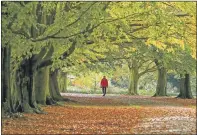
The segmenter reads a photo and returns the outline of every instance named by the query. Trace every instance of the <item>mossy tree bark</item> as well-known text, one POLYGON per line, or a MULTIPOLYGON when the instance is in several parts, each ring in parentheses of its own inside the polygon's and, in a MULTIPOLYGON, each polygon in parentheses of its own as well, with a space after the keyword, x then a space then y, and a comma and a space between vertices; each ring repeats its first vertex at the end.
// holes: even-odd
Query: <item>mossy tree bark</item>
POLYGON ((138 84, 140 77, 149 72, 154 72, 156 69, 155 65, 153 65, 153 62, 149 60, 145 59, 139 60, 137 58, 133 57, 132 59, 128 60, 127 59, 129 71, 129 90, 128 88, 129 95, 139 95, 138 92, 138 84))
POLYGON ((167 90, 166 92, 167 84, 167 71, 165 67, 164 67, 162 63, 161 63, 157 60, 155 60, 155 64, 157 65, 158 72, 158 76, 156 90, 156 94, 155 92, 154 97, 157 96, 167 96, 167 90))
POLYGON ((165 68, 163 67, 159 69, 158 70, 158 77, 157 81, 156 92, 154 96, 167 96, 166 85, 167 87, 167 72, 165 68))
POLYGON ((66 72, 64 72, 63 79, 63 85, 64 83, 62 90, 62 92, 67 92, 67 88, 68 80, 67 75, 69 74, 66 72))
POLYGON ((68 78, 67 80, 67 74, 69 73, 65 72, 61 71, 62 72, 58 72, 58 81, 60 92, 67 92, 67 85, 68 81, 67 83, 68 78))
POLYGON ((180 94, 176 97, 179 98, 188 99, 192 99, 193 98, 191 90, 190 81, 190 75, 188 74, 182 75, 184 74, 180 74, 180 94))
MULTIPOLYGON (((38 55, 33 55, 31 58, 27 59, 24 58, 19 64, 18 68, 14 71, 13 72, 11 80, 12 82, 11 89, 12 87, 12 101, 14 108, 14 112, 25 112, 30 113, 34 112, 39 113, 43 113, 43 112, 37 103, 41 103, 44 102, 40 99, 44 97, 43 93, 45 93, 45 91, 39 91, 41 88, 36 85, 37 83, 37 81, 46 81, 43 79, 36 79, 37 75, 40 70, 38 68, 37 70, 37 65, 42 59, 42 57, 49 54, 46 48, 43 48, 38 55), (40 94, 41 92, 41 96, 40 94)), ((44 87, 45 87, 45 85, 41 86, 44 87)))
POLYGON ((2 110, 2 114, 3 116, 5 112, 8 112, 9 113, 13 111, 12 105, 11 102, 11 97, 10 80, 10 64, 11 50, 10 46, 4 46, 6 47, 1 47, 1 59, 2 63, 1 72, 1 96, 2 110))
MULTIPOLYGON (((53 48, 52 44, 47 46, 42 48, 39 54, 34 54, 29 58, 27 60, 26 56, 21 56, 23 60, 18 64, 18 68, 14 70, 11 76, 11 86, 10 83, 10 50, 6 48, 2 48, 2 60, 3 64, 2 73, 2 101, 6 101, 10 102, 9 105, 9 110, 16 112, 35 112, 40 113, 43 111, 38 107, 37 103, 43 103, 50 104, 54 103, 53 98, 58 100, 62 99, 57 86, 57 80, 56 75, 49 76, 48 72, 48 81, 46 81, 44 85, 39 87, 41 91, 37 91, 39 90, 34 87, 38 87, 35 81, 38 74, 37 72, 44 72, 44 79, 47 75, 43 70, 54 62, 51 59, 53 52, 53 48), (47 83, 52 82, 52 89, 48 88, 47 83), (40 92, 42 96, 38 96, 40 92), (13 107, 10 106, 13 105, 13 107)), ((39 2, 36 8, 34 9, 36 13, 37 17, 37 22, 40 24, 45 24, 49 25, 53 23, 55 16, 55 10, 51 15, 47 15, 45 12, 41 12, 42 8, 39 2)), ((36 38, 41 35, 44 31, 43 27, 39 29, 33 26, 27 30, 31 33, 30 38, 36 38)), ((58 59, 62 60, 66 59, 70 54, 72 54, 75 49, 76 41, 71 40, 74 41, 70 48, 63 53, 58 59)), ((10 28, 11 26, 13 24, 10 24, 10 28)))
POLYGON ((11 75, 10 68, 10 62, 11 48, 8 46, 4 48, 2 48, 2 95, 2 103, 7 102, 5 103, 6 107, 5 112, 35 112, 40 113, 41 111, 39 107, 37 105, 35 101, 35 98, 33 88, 33 78, 32 63, 32 59, 25 59, 20 63, 19 64, 17 69, 12 71, 12 73, 11 75))
MULTIPOLYGON (((47 98, 45 97, 44 97, 45 91, 39 91, 39 94, 37 94, 40 87, 37 86, 35 77, 39 77, 37 76, 37 72, 39 72, 39 70, 38 66, 40 62, 42 62, 43 58, 44 60, 53 54, 53 48, 52 46, 48 49, 45 47, 41 49, 40 53, 32 55, 33 56, 27 59, 23 56, 22 55, 23 59, 19 64, 18 69, 16 70, 12 79, 13 87, 12 86, 13 90, 11 91, 15 91, 13 95, 14 96, 13 100, 15 111, 16 112, 23 112, 31 113, 33 112, 40 113, 44 112, 39 107, 37 103, 43 103, 44 101, 40 99, 43 98, 47 98)), ((32 37, 36 37, 39 32, 37 29, 32 26, 31 30, 31 35, 32 37)), ((45 87, 45 86, 46 85, 42 86, 45 87)))
POLYGON ((46 68, 38 69, 35 74, 34 77, 34 86, 36 98, 37 103, 40 104, 41 104, 45 105, 46 103, 46 94, 48 93, 46 93, 49 88, 49 69, 47 66, 46 68))
POLYGON ((33 112, 40 113, 42 112, 40 108, 37 105, 35 97, 35 92, 33 88, 33 73, 32 60, 31 58, 29 59, 23 60, 20 64, 18 69, 16 70, 14 75, 17 75, 13 78, 15 78, 15 85, 14 90, 17 91, 17 94, 15 95, 17 100, 16 101, 14 104, 15 104, 15 111, 18 112, 24 112, 31 113, 33 112))
POLYGON ((43 60, 47 59, 52 56, 53 51, 53 47, 51 45, 51 48, 47 50, 46 47, 42 49, 39 54, 35 55, 32 56, 32 58, 23 60, 20 64, 19 68, 15 71, 12 81, 14 84, 12 88, 13 88, 13 96, 16 96, 12 99, 14 100, 15 111, 18 112, 31 112, 42 113, 42 111, 38 106, 38 104, 52 104, 56 103, 52 99, 50 95, 49 88, 49 67, 37 68, 37 66, 43 60))
POLYGON ((61 95, 59 89, 58 81, 57 80, 58 70, 54 70, 56 71, 51 71, 50 74, 50 80, 49 78, 50 84, 50 94, 53 99, 57 101, 62 101, 63 100, 68 101, 68 99, 64 99, 61 95))
POLYGON ((13 96, 14 96, 13 100, 14 108, 15 112, 31 112, 42 113, 42 110, 38 107, 37 103, 42 104, 49 104, 47 105, 55 104, 57 100, 58 101, 68 101, 68 99, 64 99, 60 94, 57 79, 57 74, 58 70, 51 72, 48 66, 50 65, 46 64, 45 66, 39 67, 40 63, 44 61, 48 61, 51 57, 54 51, 54 49, 52 45, 49 49, 43 48, 40 52, 39 54, 35 55, 28 59, 24 59, 20 64, 18 69, 16 70, 14 74, 15 76, 12 77, 12 83, 15 83, 12 85, 13 91, 13 96))
POLYGON ((129 90, 129 95, 138 95, 137 88, 138 90, 138 83, 139 77, 138 68, 135 66, 131 68, 129 68, 130 73, 129 80, 130 82, 128 92, 129 90))
POLYGON ((50 74, 49 76, 50 71, 49 67, 45 67, 45 68, 38 69, 36 73, 35 72, 34 81, 34 86, 36 98, 37 103, 40 104, 45 105, 49 105, 56 104, 56 100, 55 102, 54 100, 51 96, 50 91, 50 78, 49 80, 50 74))

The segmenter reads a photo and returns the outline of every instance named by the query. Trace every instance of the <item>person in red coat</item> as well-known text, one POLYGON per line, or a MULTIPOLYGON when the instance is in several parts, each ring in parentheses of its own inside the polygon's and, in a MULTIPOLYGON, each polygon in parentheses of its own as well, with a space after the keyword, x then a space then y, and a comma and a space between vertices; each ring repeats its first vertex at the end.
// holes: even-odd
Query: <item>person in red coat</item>
POLYGON ((108 86, 108 81, 104 75, 100 83, 101 88, 102 88, 103 95, 104 97, 106 93, 106 89, 108 86))

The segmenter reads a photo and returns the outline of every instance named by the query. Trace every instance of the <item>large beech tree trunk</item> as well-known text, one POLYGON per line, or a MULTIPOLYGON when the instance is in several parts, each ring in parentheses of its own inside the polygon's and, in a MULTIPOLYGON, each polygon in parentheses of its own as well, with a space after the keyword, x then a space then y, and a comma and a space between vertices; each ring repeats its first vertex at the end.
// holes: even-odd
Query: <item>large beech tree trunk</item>
POLYGON ((46 68, 38 69, 35 74, 34 77, 34 86, 36 98, 36 100, 38 104, 42 104, 45 105, 46 103, 46 98, 47 90, 49 90, 49 69, 47 66, 46 68))
POLYGON ((18 93, 14 95, 16 96, 15 99, 16 99, 14 104, 15 106, 15 111, 18 112, 24 112, 31 113, 33 112, 40 113, 42 112, 40 108, 37 105, 36 100, 35 91, 33 88, 33 77, 32 64, 32 60, 30 59, 26 60, 23 60, 20 65, 18 69, 16 70, 14 76, 15 74, 15 80, 11 83, 15 83, 14 90, 18 93))
POLYGON ((50 94, 53 99, 57 101, 59 101, 66 100, 66 101, 69 99, 64 99, 61 95, 59 89, 57 78, 58 72, 58 70, 54 70, 56 71, 51 71, 50 74, 50 80, 49 78, 50 86, 50 94))
POLYGON ((25 112, 29 113, 34 112, 39 113, 43 113, 43 111, 39 108, 37 104, 48 104, 46 105, 56 104, 55 100, 56 101, 69 101, 60 96, 59 89, 57 79, 57 70, 53 73, 51 74, 50 70, 48 66, 48 65, 40 67, 37 66, 43 61, 50 59, 52 55, 53 51, 53 46, 51 46, 48 50, 44 48, 40 51, 40 53, 28 59, 24 59, 20 64, 17 70, 13 73, 12 78, 12 91, 13 95, 12 99, 14 106, 14 111, 17 112, 25 112))
POLYGON ((1 68, 1 96, 2 110, 2 114, 3 116, 5 112, 9 112, 9 113, 13 111, 12 105, 11 102, 11 97, 10 80, 10 62, 11 52, 11 48, 8 46, 4 47, 2 47, 1 50, 1 59, 2 63, 1 68))
POLYGON ((63 80, 63 85, 61 86, 63 86, 61 91, 63 92, 67 92, 67 82, 68 84, 67 80, 68 82, 67 74, 69 73, 65 72, 64 73, 62 78, 63 80))
POLYGON ((67 80, 67 74, 69 73, 65 72, 61 72, 63 71, 59 72, 58 73, 58 81, 60 92, 67 92, 67 85, 68 81, 67 83, 68 78, 67 80))
POLYGON ((156 97, 154 96, 167 96, 167 90, 166 92, 167 84, 167 71, 165 67, 164 67, 162 62, 160 62, 156 59, 155 58, 155 63, 157 67, 158 73, 158 78, 157 80, 156 93, 152 96, 156 97))
POLYGON ((167 86, 167 72, 165 68, 163 67, 159 68, 158 69, 158 77, 157 81, 156 92, 154 96, 167 96, 166 88, 167 86))
POLYGON ((34 83, 34 88, 36 92, 36 99, 37 103, 45 105, 49 105, 56 104, 56 101, 54 101, 50 94, 50 87, 49 80, 50 74, 49 76, 50 71, 49 67, 45 67, 45 68, 38 69, 36 73, 35 72, 34 83))
POLYGON ((185 76, 182 74, 180 74, 180 94, 177 96, 178 98, 191 99, 193 98, 191 90, 190 81, 190 75, 189 74, 185 74, 185 76))
POLYGON ((129 82, 130 80, 129 86, 129 90, 128 88, 129 94, 130 95, 138 95, 137 88, 138 90, 138 79, 139 81, 138 69, 136 68, 131 68, 130 71, 129 82))
MULTIPOLYGON (((58 95, 58 88, 56 89, 55 77, 52 76, 52 81, 50 81, 51 77, 47 71, 44 71, 46 67, 52 64, 53 62, 51 58, 52 54, 53 54, 54 50, 53 46, 48 45, 48 49, 44 46, 41 50, 39 54, 34 54, 31 58, 27 59, 23 56, 21 56, 23 60, 19 63, 18 67, 12 71, 12 75, 10 72, 10 48, 4 47, 2 49, 2 76, 2 85, 1 89, 2 99, 2 103, 6 103, 8 110, 4 111, 21 112, 33 112, 40 113, 43 111, 38 107, 37 102, 42 104, 46 103, 47 104, 53 104, 52 96, 59 100, 61 98, 61 94, 58 95), (49 86, 49 80, 53 85, 55 87, 51 90, 49 86), (41 72, 41 75, 45 76, 39 76, 37 72, 41 72), (43 80, 44 84, 41 84, 43 80), (10 80, 10 75, 12 76, 10 80), (11 80, 11 85, 9 84, 11 80), (50 92, 53 91, 53 95, 52 92, 50 92), (39 83, 40 80, 40 85, 39 83)), ((43 8, 39 2, 37 6, 32 9, 36 12, 37 18, 37 22, 39 23, 51 25, 55 18, 55 10, 51 15, 47 15, 45 11, 41 12, 43 8)), ((28 31, 31 33, 31 38, 36 38, 43 33, 45 28, 37 27, 32 26, 28 31)), ((64 60, 74 51, 76 42, 74 42, 72 46, 60 56, 59 60, 64 60)), ((29 50, 31 51, 32 54, 34 50, 29 50)))
POLYGON ((134 58, 132 61, 132 64, 129 64, 129 73, 130 71, 129 76, 129 82, 130 80, 129 86, 129 90, 128 88, 129 95, 138 95, 137 88, 138 90, 138 86, 139 74, 138 69, 137 62, 134 58))

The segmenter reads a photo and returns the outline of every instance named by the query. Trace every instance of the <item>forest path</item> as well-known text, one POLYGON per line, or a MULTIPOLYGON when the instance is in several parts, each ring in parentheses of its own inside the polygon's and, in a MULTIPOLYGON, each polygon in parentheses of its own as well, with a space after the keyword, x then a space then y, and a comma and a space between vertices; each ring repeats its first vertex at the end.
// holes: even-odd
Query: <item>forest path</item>
POLYGON ((61 94, 65 97, 77 102, 65 102, 63 106, 43 106, 43 108, 48 114, 23 114, 26 116, 22 118, 17 118, 3 119, 2 126, 2 133, 5 134, 142 134, 184 134, 184 133, 191 134, 196 134, 196 99, 179 99, 168 97, 161 97, 139 96, 115 95, 111 95, 109 94, 104 97, 102 95, 94 94, 61 94))
POLYGON ((64 97, 78 102, 77 104, 84 105, 94 105, 103 106, 101 105, 110 106, 120 106, 118 105, 125 106, 148 106, 169 106, 173 107, 190 106, 196 106, 196 99, 183 99, 171 97, 160 97, 142 96, 137 95, 133 96, 125 95, 109 94, 106 94, 103 98, 102 94, 89 94, 71 93, 62 93, 60 94, 64 97))

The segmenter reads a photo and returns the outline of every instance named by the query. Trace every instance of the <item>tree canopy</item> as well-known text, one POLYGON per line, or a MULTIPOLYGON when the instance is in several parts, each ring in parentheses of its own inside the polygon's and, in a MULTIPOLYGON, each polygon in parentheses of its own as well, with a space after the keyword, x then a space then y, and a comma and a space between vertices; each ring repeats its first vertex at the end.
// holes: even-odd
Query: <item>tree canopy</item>
POLYGON ((130 94, 137 94, 138 81, 141 76, 149 72, 158 71, 157 94, 161 93, 161 87, 163 87, 163 96, 166 96, 166 74, 170 72, 176 74, 181 74, 181 79, 185 73, 185 80, 182 80, 186 91, 190 91, 189 76, 195 74, 196 48, 196 2, 95 2, 88 2, 78 1, 68 2, 64 1, 50 2, 36 1, 32 2, 26 1, 16 2, 2 1, 2 28, 1 26, 2 41, 1 45, 3 66, 2 70, 3 74, 3 90, 4 100, 11 99, 15 110, 29 110, 26 108, 38 108, 36 103, 43 103, 52 104, 53 100, 58 100, 62 99, 58 90, 57 79, 58 71, 69 72, 75 73, 102 72, 107 73, 112 76, 116 69, 128 67, 129 83, 129 88, 130 94), (43 81, 43 86, 40 85, 37 79, 43 81), (38 95, 38 89, 42 94, 38 95))

